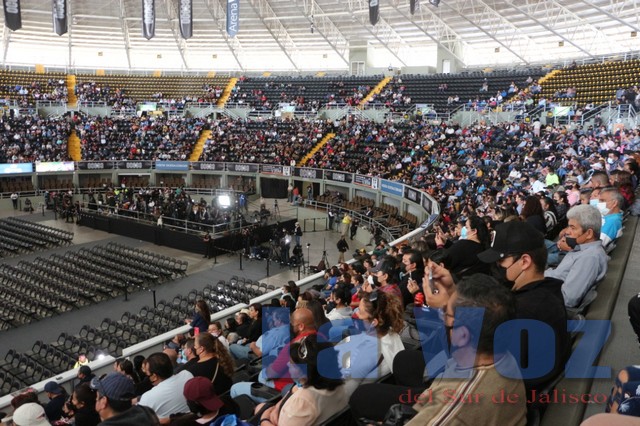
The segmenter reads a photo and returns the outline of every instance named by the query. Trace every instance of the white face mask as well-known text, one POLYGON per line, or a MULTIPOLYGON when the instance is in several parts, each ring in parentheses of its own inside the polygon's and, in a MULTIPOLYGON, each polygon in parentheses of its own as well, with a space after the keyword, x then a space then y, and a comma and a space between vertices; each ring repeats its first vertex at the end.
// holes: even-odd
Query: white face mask
POLYGON ((597 207, 600 212, 603 216, 605 216, 609 213, 610 209, 606 207, 606 202, 598 202, 597 205, 597 207))
POLYGON ((614 163, 614 159, 612 158, 608 158, 607 161, 608 164, 612 164, 614 163))
POLYGON ((468 232, 466 226, 465 226, 461 228, 460 236, 459 239, 467 239, 467 236, 468 232))
POLYGON ((590 205, 597 208, 599 203, 598 199, 591 199, 589 202, 590 205))

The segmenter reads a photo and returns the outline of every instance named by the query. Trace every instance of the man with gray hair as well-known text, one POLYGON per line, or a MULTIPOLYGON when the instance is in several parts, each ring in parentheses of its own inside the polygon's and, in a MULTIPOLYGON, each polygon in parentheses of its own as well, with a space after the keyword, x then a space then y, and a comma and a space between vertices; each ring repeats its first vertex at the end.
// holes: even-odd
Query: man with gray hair
POLYGON ((572 208, 567 212, 568 225, 562 237, 558 242, 558 249, 569 252, 555 269, 549 269, 545 270, 545 276, 559 279, 563 281, 562 290, 566 308, 579 308, 588 293, 597 282, 603 279, 606 274, 608 258, 600 241, 602 217, 598 209, 590 205, 580 205, 572 208))

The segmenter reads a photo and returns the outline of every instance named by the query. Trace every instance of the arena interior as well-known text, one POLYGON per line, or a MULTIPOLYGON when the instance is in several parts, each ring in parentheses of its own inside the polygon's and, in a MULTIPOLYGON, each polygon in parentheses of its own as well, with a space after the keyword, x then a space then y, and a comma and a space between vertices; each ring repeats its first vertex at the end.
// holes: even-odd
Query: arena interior
POLYGON ((635 0, 530 0, 294 0, 4 0, 0 89, 0 414, 3 425, 211 424, 225 415, 255 424, 363 425, 368 424, 639 424, 637 359, 640 323, 637 235, 640 122, 639 6, 635 0), (508 321, 522 325, 503 352, 490 343, 508 321), (465 306, 485 309, 485 319, 463 315, 465 306), (336 363, 340 377, 322 376, 322 367, 336 363), (305 364, 308 375, 295 376, 291 362, 305 364), (498 374, 513 360, 517 375, 498 374), (398 419, 384 419, 393 404, 398 419))

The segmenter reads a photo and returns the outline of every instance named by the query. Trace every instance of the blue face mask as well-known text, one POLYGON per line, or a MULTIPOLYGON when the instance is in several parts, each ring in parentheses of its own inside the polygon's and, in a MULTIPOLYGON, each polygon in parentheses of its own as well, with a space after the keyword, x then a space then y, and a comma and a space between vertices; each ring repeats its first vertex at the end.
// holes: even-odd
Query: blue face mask
POLYGON ((465 225, 464 227, 462 227, 460 234, 460 238, 458 239, 467 239, 467 229, 465 225))

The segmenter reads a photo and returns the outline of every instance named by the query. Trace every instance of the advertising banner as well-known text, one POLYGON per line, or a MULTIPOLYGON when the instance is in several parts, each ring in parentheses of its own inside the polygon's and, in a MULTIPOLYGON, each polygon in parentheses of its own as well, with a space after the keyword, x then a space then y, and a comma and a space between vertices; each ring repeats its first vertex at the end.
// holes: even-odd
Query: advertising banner
POLYGON ((143 36, 148 40, 154 37, 155 33, 155 21, 156 17, 155 12, 155 0, 142 0, 142 24, 143 36))
POLYGON ((36 162, 36 172, 40 173, 41 172, 73 172, 75 169, 75 163, 71 161, 72 162, 36 162))
POLYGON ((192 0, 179 0, 179 25, 182 38, 187 39, 191 38, 193 34, 192 4, 192 0))
POLYGON ((227 6, 226 29, 227 32, 230 37, 235 37, 239 30, 239 0, 227 0, 227 6))
POLYGON ((403 185, 397 182, 381 179, 381 190, 382 192, 402 197, 404 194, 403 185))
POLYGON ((0 174, 10 174, 29 173, 33 173, 33 163, 4 163, 0 165, 0 174))
POLYGON ((55 33, 60 36, 66 34, 68 30, 67 13, 67 0, 52 0, 52 6, 53 28, 55 33))
POLYGON ((5 22, 6 26, 13 31, 19 30, 22 27, 21 16, 20 0, 3 0, 5 22))

